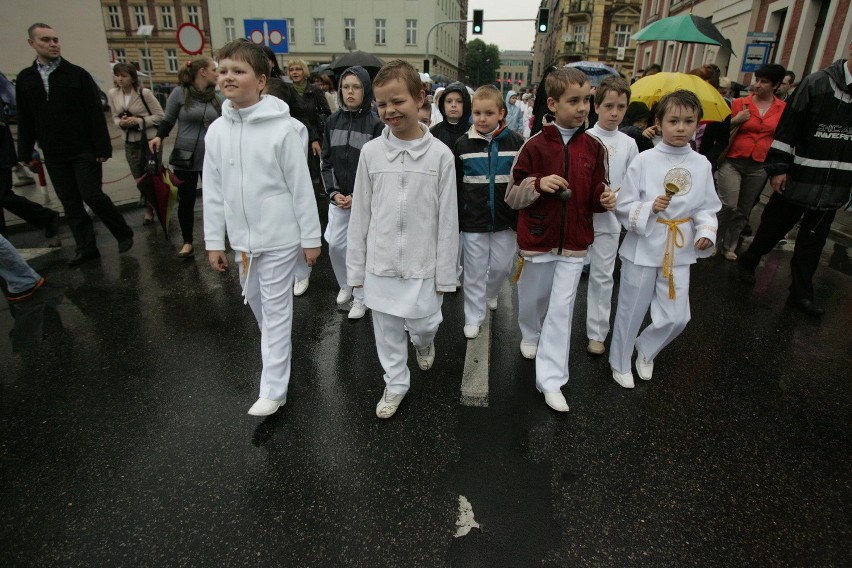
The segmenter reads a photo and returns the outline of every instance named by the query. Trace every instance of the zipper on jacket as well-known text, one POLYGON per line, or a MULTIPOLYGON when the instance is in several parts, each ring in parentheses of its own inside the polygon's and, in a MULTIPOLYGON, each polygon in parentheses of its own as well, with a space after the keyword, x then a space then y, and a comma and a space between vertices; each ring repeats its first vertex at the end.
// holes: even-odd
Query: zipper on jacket
POLYGON ((489 209, 491 216, 491 221, 488 228, 489 232, 493 231, 495 220, 495 212, 494 201, 495 195, 494 182, 494 178, 492 175, 492 153, 493 139, 488 142, 488 162, 487 166, 489 185, 489 209))
POLYGON ((244 218, 246 222, 246 228, 248 235, 248 245, 249 253, 252 254, 251 231, 251 226, 247 217, 245 201, 243 172, 244 170, 242 163, 242 145, 243 123, 242 117, 238 109, 236 113, 239 120, 239 131, 237 148, 239 152, 239 160, 238 160, 240 172, 240 191, 241 201, 244 218))
MULTIPOLYGON (((568 200, 564 201, 560 199, 561 207, 561 214, 559 234, 559 241, 557 254, 561 255, 563 250, 565 234, 565 224, 567 212, 567 208, 568 200)), ((569 178, 569 160, 568 143, 565 143, 564 148, 564 178, 567 182, 569 178)))
MULTIPOLYGON (((401 169, 402 171, 400 180, 400 184, 402 191, 402 198, 400 204, 400 208, 398 216, 398 233, 402 240, 403 230, 403 202, 405 199, 406 186, 405 179, 405 157, 406 153, 404 150, 401 154, 401 169)), ((401 273, 403 264, 403 246, 398 246, 398 265, 401 273)))

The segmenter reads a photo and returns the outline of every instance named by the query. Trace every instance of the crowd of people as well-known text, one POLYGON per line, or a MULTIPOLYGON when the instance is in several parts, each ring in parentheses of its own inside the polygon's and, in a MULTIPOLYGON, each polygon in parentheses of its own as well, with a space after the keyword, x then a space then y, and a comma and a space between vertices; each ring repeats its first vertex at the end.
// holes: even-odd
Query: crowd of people
MULTIPOLYGON (((538 94, 548 110, 535 117, 535 96, 452 82, 428 100, 427 88, 414 68, 403 60, 390 61, 374 75, 357 65, 342 72, 335 88, 330 76, 311 77, 304 60, 289 60, 285 78, 272 51, 242 39, 221 47, 216 61, 202 56, 187 63, 164 109, 139 83, 133 66, 115 65, 116 88, 110 92, 113 120, 125 133, 126 160, 136 176, 177 124, 178 132, 169 162, 182 182, 178 215, 184 244, 178 255, 193 256, 193 212, 198 179, 202 176, 204 236, 210 267, 224 273, 231 264, 225 241, 233 248, 243 295, 260 326, 262 363, 259 398, 248 411, 257 417, 272 414, 286 403, 290 374, 293 298, 306 292, 311 269, 319 259, 324 236, 338 289, 335 302, 355 321, 371 310, 378 358, 384 370, 384 390, 375 410, 380 419, 393 417, 409 389, 408 342, 413 342, 417 366, 428 371, 436 356, 434 340, 442 320, 443 294, 463 290, 465 338, 476 340, 489 310, 498 310, 498 292, 508 276, 517 282, 521 356, 535 360, 536 387, 553 411, 569 411, 562 389, 568 380, 572 318, 582 272, 590 272, 586 328, 588 353, 603 356, 610 331, 609 361, 614 381, 625 388, 634 388, 633 366, 641 380, 651 380, 657 355, 683 331, 689 320, 690 265, 721 248, 723 257, 738 262, 740 279, 753 284, 757 262, 801 219, 802 225, 793 255, 790 303, 811 316, 823 313, 814 301, 812 279, 835 212, 849 200, 852 183, 852 141, 848 135, 852 90, 852 57, 804 78, 793 95, 775 96, 790 75, 777 64, 759 69, 750 95, 731 99, 732 115, 722 123, 703 123, 703 106, 694 93, 680 89, 666 95, 651 108, 632 100, 630 84, 619 76, 606 77, 595 89, 580 69, 568 67, 548 71, 538 94), (774 191, 750 248, 739 253, 740 236, 767 177, 774 191), (322 233, 315 186, 328 201, 328 224, 322 233), (610 326, 616 258, 621 262, 617 309, 610 326)), ((87 203, 118 240, 120 253, 132 248, 134 234, 101 188, 100 167, 112 152, 90 75, 61 57, 58 38, 50 25, 34 24, 28 34, 38 59, 18 76, 20 122, 17 161, 27 164, 38 141, 77 244, 72 267, 99 257, 87 203), (50 89, 77 96, 48 97, 50 89)), ((14 248, 3 238, 0 253, 9 301, 22 301, 43 285, 43 278, 14 259, 14 248)), ((10 191, 14 155, 3 149, 3 191, 10 191)), ((692 71, 719 89, 725 88, 712 67, 692 71)), ((41 217, 36 224, 55 231, 55 217, 41 217)))

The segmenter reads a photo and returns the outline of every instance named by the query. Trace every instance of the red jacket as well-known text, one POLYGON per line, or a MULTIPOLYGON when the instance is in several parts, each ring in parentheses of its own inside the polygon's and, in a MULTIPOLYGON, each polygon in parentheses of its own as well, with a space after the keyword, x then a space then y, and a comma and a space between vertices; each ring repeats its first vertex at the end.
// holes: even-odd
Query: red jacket
POLYGON ((546 124, 539 133, 529 139, 520 150, 513 168, 510 184, 506 194, 506 202, 515 209, 519 209, 517 232, 518 245, 522 253, 533 254, 551 252, 567 256, 585 256, 587 247, 594 241, 593 214, 607 211, 600 203, 600 196, 608 184, 606 151, 603 145, 581 127, 566 144, 562 144, 562 136, 554 125, 546 124), (554 174, 559 175, 567 180, 572 193, 570 200, 563 201, 556 195, 540 191, 540 178, 554 174))
POLYGON ((753 101, 753 95, 746 98, 735 98, 732 103, 732 117, 744 109, 744 105, 748 105, 751 112, 749 120, 742 124, 736 134, 729 149, 727 157, 732 158, 749 158, 762 164, 765 160, 781 117, 787 103, 775 97, 771 105, 762 117, 753 101))

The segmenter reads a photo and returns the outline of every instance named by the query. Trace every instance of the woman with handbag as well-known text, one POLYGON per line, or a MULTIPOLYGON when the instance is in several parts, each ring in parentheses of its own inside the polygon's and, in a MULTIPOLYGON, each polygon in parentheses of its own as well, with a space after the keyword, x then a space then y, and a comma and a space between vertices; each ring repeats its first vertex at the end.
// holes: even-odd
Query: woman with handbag
POLYGON ((185 258, 193 255, 194 210, 197 184, 203 167, 204 151, 204 136, 210 124, 221 115, 221 101, 215 90, 216 80, 215 64, 211 58, 202 56, 187 62, 177 74, 180 86, 172 91, 167 101, 164 118, 157 131, 157 136, 148 143, 151 152, 159 152, 163 138, 167 137, 174 126, 178 124, 178 133, 169 161, 177 177, 183 182, 178 188, 179 201, 178 214, 183 240, 183 245, 177 256, 185 258))
MULTIPOLYGON (((164 111, 151 90, 140 87, 136 67, 128 63, 116 63, 112 69, 117 87, 109 90, 108 99, 114 123, 125 132, 125 156, 133 176, 136 180, 143 175, 147 164, 148 140, 156 134, 156 129, 164 117, 164 111)), ((148 225, 153 224, 154 210, 152 204, 145 202, 145 198, 141 196, 140 203, 146 205, 143 224, 148 225)))
POLYGON ((736 251, 741 233, 747 222, 752 209, 766 184, 767 175, 762 168, 786 103, 775 96, 774 92, 783 80, 785 69, 779 64, 767 64, 757 69, 751 96, 733 99, 732 106, 731 128, 736 128, 718 171, 717 186, 720 199, 723 205, 718 214, 718 248, 727 260, 733 261, 737 259, 736 251))

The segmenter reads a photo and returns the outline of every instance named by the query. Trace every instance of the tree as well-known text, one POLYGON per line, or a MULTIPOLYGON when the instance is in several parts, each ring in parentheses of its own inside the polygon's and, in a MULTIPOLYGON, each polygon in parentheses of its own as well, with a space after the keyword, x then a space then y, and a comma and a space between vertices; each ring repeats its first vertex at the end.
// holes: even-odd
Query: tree
POLYGON ((500 67, 500 52, 497 44, 487 44, 479 39, 475 39, 467 44, 465 63, 470 81, 477 87, 486 84, 491 84, 495 82, 498 68, 500 67))

